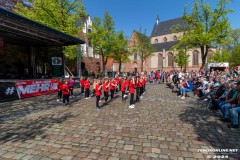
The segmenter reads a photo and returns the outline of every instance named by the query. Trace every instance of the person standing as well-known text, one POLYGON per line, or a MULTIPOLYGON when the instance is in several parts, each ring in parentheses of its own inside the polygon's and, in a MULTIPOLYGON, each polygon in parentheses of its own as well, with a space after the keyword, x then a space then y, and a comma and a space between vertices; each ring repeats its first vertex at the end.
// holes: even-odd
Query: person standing
POLYGON ((114 78, 112 78, 110 84, 111 100, 113 99, 116 86, 116 82, 114 78))
POLYGON ((81 77, 80 81, 81 93, 82 95, 84 92, 84 77, 81 77))
POLYGON ((68 85, 68 81, 65 80, 63 86, 62 86, 63 100, 63 104, 67 105, 68 103, 69 105, 69 100, 70 90, 68 85), (67 103, 64 102, 67 101, 67 103))
POLYGON ((61 79, 59 79, 58 84, 58 97, 57 101, 61 101, 62 99, 62 92, 63 80, 61 79))
POLYGON ((74 81, 72 76, 70 76, 70 80, 69 78, 68 84, 70 91, 70 98, 74 97, 73 92, 74 85, 74 81))
POLYGON ((125 100, 125 96, 127 95, 125 95, 126 91, 127 86, 128 88, 128 82, 126 77, 125 80, 122 82, 121 87, 122 96, 122 100, 125 100))
POLYGON ((107 78, 105 78, 105 83, 104 81, 103 87, 104 93, 105 103, 107 103, 109 95, 109 85, 110 87, 109 79, 107 78))
POLYGON ((131 109, 135 107, 134 100, 135 87, 135 83, 134 78, 130 78, 129 81, 129 86, 130 100, 130 104, 129 108, 131 109))
POLYGON ((138 76, 135 82, 136 88, 136 102, 139 102, 140 100, 140 88, 141 86, 139 77, 138 76))
POLYGON ((89 99, 90 98, 89 93, 90 95, 90 81, 88 77, 84 82, 85 95, 85 99, 89 99))
POLYGON ((100 80, 98 78, 95 86, 95 90, 96 102, 96 110, 100 110, 101 109, 99 105, 100 98, 102 91, 101 93, 102 87, 102 85, 100 80))

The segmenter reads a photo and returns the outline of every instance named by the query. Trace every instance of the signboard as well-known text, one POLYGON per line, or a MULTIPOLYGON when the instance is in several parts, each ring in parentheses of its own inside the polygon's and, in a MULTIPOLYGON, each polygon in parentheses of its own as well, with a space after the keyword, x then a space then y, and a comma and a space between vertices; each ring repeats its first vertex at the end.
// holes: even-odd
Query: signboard
POLYGON ((229 67, 229 63, 227 62, 223 63, 208 63, 208 68, 215 67, 223 67, 228 68, 229 67))
POLYGON ((52 57, 52 65, 55 65, 62 66, 62 57, 52 57))
POLYGON ((16 81, 15 84, 16 89, 19 96, 19 98, 25 98, 29 97, 38 96, 40 95, 53 93, 58 91, 58 79, 53 79, 49 80, 36 80, 16 81))
POLYGON ((62 57, 52 57, 52 76, 55 77, 62 77, 63 75, 63 66, 62 57))
POLYGON ((15 83, 13 82, 0 82, 0 102, 6 101, 19 99, 19 97, 17 93, 17 91, 15 87, 15 83))

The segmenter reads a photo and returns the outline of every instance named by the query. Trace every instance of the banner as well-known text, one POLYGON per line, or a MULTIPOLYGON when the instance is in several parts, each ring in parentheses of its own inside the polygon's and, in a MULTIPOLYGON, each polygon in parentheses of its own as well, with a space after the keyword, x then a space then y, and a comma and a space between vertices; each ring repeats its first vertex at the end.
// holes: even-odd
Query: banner
POLYGON ((38 96, 40 95, 53 93, 58 91, 58 79, 53 79, 49 80, 36 80, 16 81, 15 84, 19 98, 25 98, 29 97, 38 96))
POLYGON ((0 102, 12 100, 16 100, 19 99, 16 88, 15 89, 15 85, 14 82, 0 82, 0 102))

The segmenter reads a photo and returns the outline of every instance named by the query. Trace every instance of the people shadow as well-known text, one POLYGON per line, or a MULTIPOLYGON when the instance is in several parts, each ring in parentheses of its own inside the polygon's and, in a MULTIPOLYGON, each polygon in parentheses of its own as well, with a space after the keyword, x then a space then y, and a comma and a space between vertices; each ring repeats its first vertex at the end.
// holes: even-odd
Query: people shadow
POLYGON ((70 113, 57 113, 53 114, 50 114, 37 117, 27 118, 21 119, 23 120, 9 121, 4 121, 6 122, 0 124, 1 131, 0 134, 0 143, 4 143, 8 141, 14 141, 12 142, 19 141, 24 141, 37 138, 44 139, 47 135, 46 130, 50 128, 51 128, 52 125, 63 122, 70 118, 71 118, 75 117, 70 113))
POLYGON ((199 145, 200 146, 206 146, 206 144, 211 147, 209 148, 218 149, 238 149, 238 153, 213 152, 209 152, 205 154, 212 154, 220 156, 225 155, 234 159, 240 159, 240 129, 231 129, 227 127, 227 123, 222 122, 219 120, 220 118, 216 111, 217 110, 210 110, 206 108, 207 104, 205 103, 201 103, 194 101, 190 102, 189 100, 187 109, 181 114, 179 115, 179 119, 186 124, 189 124, 194 127, 195 132, 197 136, 193 138, 194 143, 199 145))

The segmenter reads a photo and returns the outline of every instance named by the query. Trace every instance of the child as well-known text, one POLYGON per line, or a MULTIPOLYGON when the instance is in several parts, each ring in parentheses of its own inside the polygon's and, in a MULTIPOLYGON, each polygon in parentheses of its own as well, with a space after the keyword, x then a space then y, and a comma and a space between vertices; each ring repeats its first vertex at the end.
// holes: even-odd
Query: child
POLYGON ((125 100, 125 98, 126 94, 125 96, 126 89, 128 85, 128 82, 126 77, 124 81, 121 85, 122 96, 122 100, 125 100))
POLYGON ((68 82, 65 80, 63 85, 62 86, 63 100, 63 104, 67 105, 68 103, 69 105, 69 100, 70 90, 69 89, 68 82), (64 102, 67 100, 67 103, 64 102))
POLYGON ((101 95, 102 85, 99 79, 96 81, 95 91, 96 101, 96 110, 100 110, 101 108, 99 106, 100 97, 101 95))
POLYGON ((94 79, 93 82, 93 90, 92 94, 93 92, 92 96, 94 96, 95 92, 95 87, 97 83, 97 79, 94 79))
POLYGON ((74 82, 73 77, 71 76, 68 82, 68 84, 70 91, 70 98, 75 96, 73 94, 74 82))
POLYGON ((129 82, 129 86, 130 100, 130 104, 129 108, 134 108, 135 107, 134 103, 134 99, 135 87, 135 83, 134 78, 131 79, 130 77, 129 82))
POLYGON ((141 86, 139 77, 137 77, 135 82, 136 86, 136 102, 139 102, 140 100, 140 84, 141 86))
POLYGON ((59 79, 58 84, 58 97, 57 101, 61 101, 62 99, 62 92, 63 80, 61 79, 59 79))
POLYGON ((116 83, 114 78, 113 78, 110 83, 110 87, 111 97, 111 101, 113 99, 116 86, 116 83))
POLYGON ((80 81, 81 93, 82 95, 84 92, 84 77, 81 77, 80 81))
POLYGON ((85 95, 85 99, 89 99, 91 97, 89 96, 90 90, 90 81, 88 77, 84 82, 85 95))
POLYGON ((108 96, 109 90, 109 85, 110 87, 109 79, 107 78, 105 78, 105 81, 103 85, 104 95, 105 99, 105 103, 107 103, 109 95, 108 96))
POLYGON ((140 99, 144 98, 143 97, 142 95, 143 93, 143 81, 142 76, 139 81, 139 84, 138 85, 140 89, 140 99))

